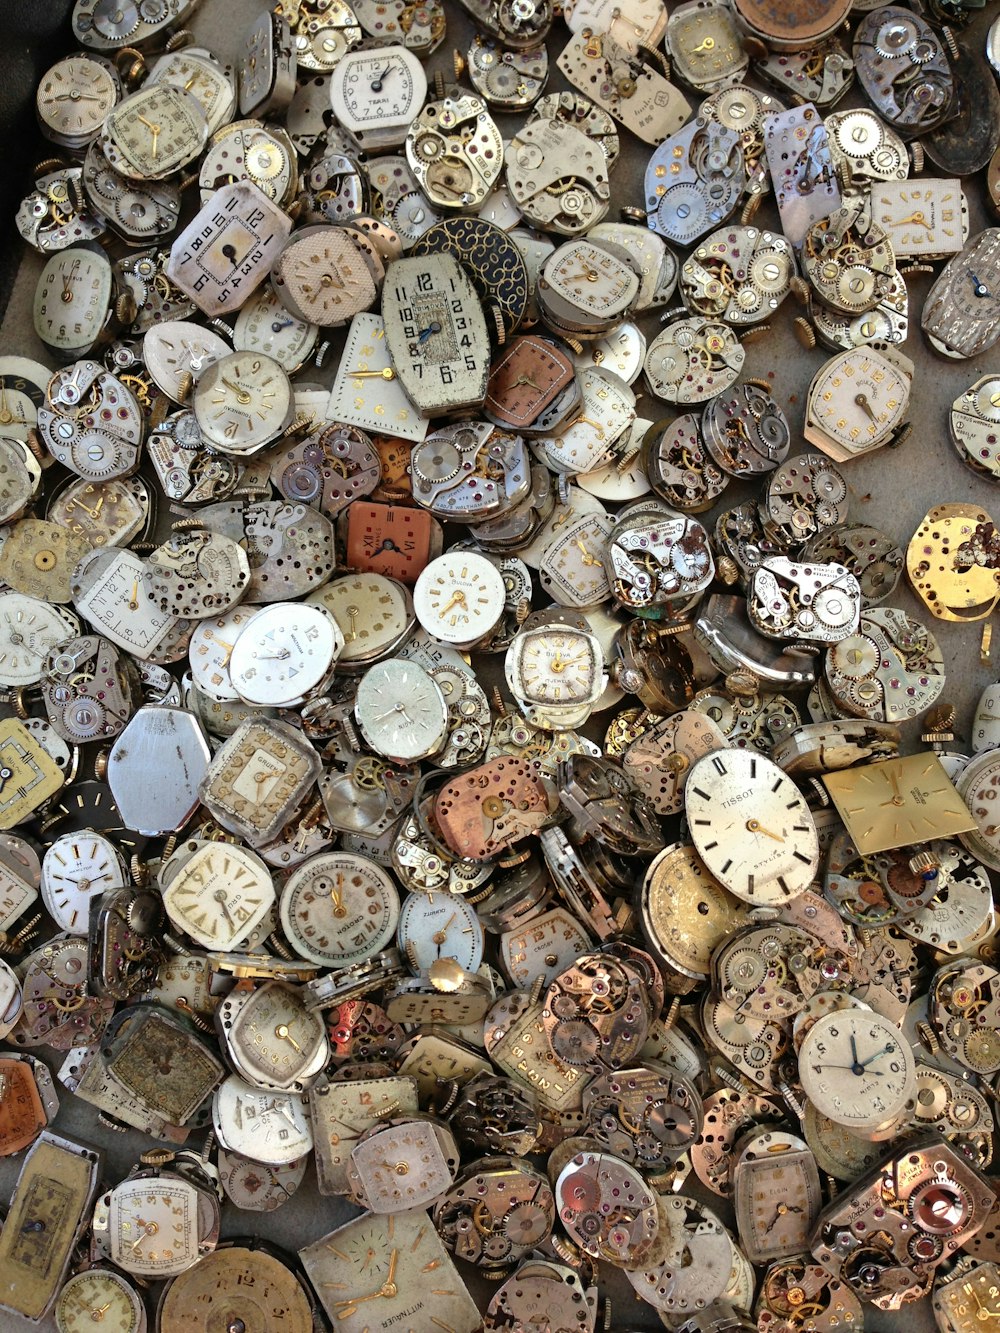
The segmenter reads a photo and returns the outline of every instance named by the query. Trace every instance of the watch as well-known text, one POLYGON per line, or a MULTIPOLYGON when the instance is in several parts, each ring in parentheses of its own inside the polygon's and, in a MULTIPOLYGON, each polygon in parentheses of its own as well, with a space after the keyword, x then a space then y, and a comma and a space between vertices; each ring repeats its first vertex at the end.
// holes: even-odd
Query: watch
POLYGON ((98 1199, 94 1212, 92 1251, 96 1257, 107 1257, 119 1268, 142 1277, 165 1278, 184 1271, 215 1248, 220 1230, 221 1207, 217 1188, 196 1154, 154 1150, 151 1163, 142 1162, 120 1183, 98 1199))
POLYGON ((831 358, 817 373, 809 387, 805 438, 839 463, 902 440, 914 365, 893 348, 885 347, 879 350, 865 347, 844 351, 831 358))
POLYGON ((871 194, 873 219, 888 234, 896 258, 936 259, 948 257, 962 251, 968 239, 969 227, 968 203, 958 179, 922 178, 918 180, 891 180, 874 183, 871 194))
POLYGON ((202 948, 224 951, 235 949, 267 918, 276 901, 272 875, 262 860, 246 848, 226 842, 189 838, 179 844, 170 856, 163 859, 157 873, 157 882, 170 923, 202 948))
POLYGON ((9 1212, 0 1241, 0 1260, 6 1277, 0 1308, 38 1323, 51 1308, 59 1292, 97 1190, 102 1167, 102 1155, 90 1147, 44 1130, 27 1152, 10 1200, 9 1212))
POLYGON ((109 1315, 113 1322, 108 1326, 120 1329, 122 1333, 146 1333, 147 1325, 146 1311, 141 1295, 123 1276, 110 1268, 91 1268, 72 1276, 61 1289, 53 1314, 58 1333, 91 1333, 91 1326, 109 1315))
POLYGON ((297 63, 296 52, 288 21, 278 9, 271 11, 263 11, 252 23, 246 35, 238 73, 239 93, 239 111, 242 116, 258 116, 262 119, 269 114, 276 115, 288 108, 294 94, 297 63))
POLYGON ((196 420, 208 444, 223 453, 243 457, 251 455, 273 442, 284 432, 294 418, 294 400, 288 375, 277 361, 265 355, 248 352, 234 352, 211 363, 202 374, 193 392, 193 404, 196 420))
POLYGON ((394 658, 369 666, 358 684, 355 702, 355 717, 362 735, 371 749, 396 763, 410 763, 436 754, 443 747, 448 731, 448 708, 441 689, 432 676, 415 662, 394 658))
POLYGON ((386 1117, 362 1135, 351 1151, 347 1174, 350 1193, 362 1206, 383 1214, 406 1212, 413 1208, 428 1208, 453 1184, 461 1157, 452 1132, 443 1123, 429 1116, 408 1119, 404 1117, 386 1117))
POLYGON ((400 909, 398 889, 388 872, 363 855, 341 851, 328 851, 312 856, 291 872, 282 889, 280 907, 282 927, 290 944, 300 956, 325 966, 338 968, 369 959, 386 947, 396 932, 400 909))
POLYGON ((313 1145, 313 1136, 303 1098, 295 1093, 257 1088, 235 1073, 223 1081, 213 1094, 212 1123, 220 1144, 226 1149, 267 1165, 279 1166, 295 1162, 307 1156, 313 1145))
POLYGON ((91 830, 81 830, 64 834, 53 842, 42 859, 40 888, 43 903, 59 929, 79 934, 86 932, 91 900, 108 890, 124 887, 128 880, 128 870, 121 852, 109 839, 91 830))
POLYGON ((259 288, 240 308, 233 328, 232 341, 234 350, 265 354, 277 361, 289 375, 294 375, 317 350, 320 330, 315 324, 293 317, 277 298, 273 286, 269 283, 259 288))
POLYGON ((876 1011, 849 1008, 819 1016, 808 1030, 799 1049, 799 1074, 805 1094, 821 1114, 859 1135, 880 1138, 899 1125, 915 1105, 916 1073, 912 1049, 895 1024, 876 1011))
POLYGON ((440 416, 480 406, 485 397, 489 371, 489 339, 482 307, 472 282, 457 259, 449 253, 438 253, 400 259, 390 265, 383 289, 381 310, 386 346, 401 385, 422 417, 440 416))
POLYGON ((343 642, 343 635, 334 617, 321 606, 303 603, 277 602, 260 610, 244 625, 234 643, 229 657, 229 679, 238 696, 247 703, 271 707, 296 706, 310 695, 323 689, 330 678, 343 642))
POLYGON ((46 138, 71 151, 81 151, 99 134, 105 120, 122 96, 122 84, 116 67, 109 59, 93 53, 78 51, 54 63, 41 78, 36 91, 35 104, 39 126, 46 138))
POLYGON ((734 1147, 732 1170, 733 1196, 741 1247, 753 1264, 762 1264, 805 1251, 822 1198, 817 1164, 807 1143, 797 1135, 778 1129, 768 1128, 748 1132, 734 1147))
POLYGON ((222 826, 244 838, 251 846, 260 847, 273 840, 309 794, 321 770, 320 758, 306 737, 285 723, 251 717, 246 719, 216 752, 201 786, 202 801, 222 826))
POLYGON ((818 838, 813 816, 795 784, 770 760, 749 750, 732 749, 705 755, 691 767, 685 789, 685 812, 694 845, 711 873, 731 892, 748 903, 780 905, 802 893, 815 878, 819 856, 818 838))
POLYGON ((148 484, 141 477, 133 476, 104 481, 71 478, 50 497, 46 512, 47 518, 88 541, 92 547, 123 546, 144 535, 153 515, 154 506, 152 493, 148 484))
MULTIPOLYGON (((263 220, 254 213, 260 206, 259 194, 263 194, 273 207, 262 217, 275 217, 274 209, 289 209, 295 198, 299 180, 298 160, 295 148, 288 134, 274 123, 263 124, 258 120, 240 120, 224 126, 211 136, 201 162, 199 180, 203 205, 210 204, 218 189, 252 185, 256 191, 243 191, 242 196, 253 229, 263 220)), ((242 248, 236 244, 237 260, 242 265, 242 254, 256 254, 254 244, 242 248)), ((286 215, 281 240, 285 238, 292 222, 286 215)), ((264 260, 264 271, 255 279, 254 286, 263 279, 270 261, 264 260)), ((262 262, 256 256, 252 263, 262 262)))
POLYGON ((324 607, 334 618, 344 638, 344 646, 338 658, 338 666, 347 671, 358 671, 397 650, 412 633, 416 621, 409 590, 398 581, 378 573, 342 575, 307 597, 305 604, 324 607))
POLYGON ((338 123, 351 133, 364 150, 369 152, 398 147, 403 143, 410 125, 420 111, 427 93, 427 77, 417 56, 403 46, 397 44, 347 52, 335 66, 330 84, 330 101, 338 123))
POLYGON ((600 337, 630 315, 637 301, 640 288, 640 278, 628 253, 615 246, 602 245, 585 238, 569 241, 558 247, 544 262, 536 287, 536 297, 543 320, 557 333, 588 339, 600 337))
POLYGON ((474 1333, 481 1325, 481 1315, 449 1253, 421 1206, 385 1214, 365 1213, 299 1251, 300 1259, 327 1314, 341 1333, 363 1333, 376 1316, 370 1302, 377 1301, 377 1320, 400 1333, 422 1333, 435 1318, 453 1333, 474 1333))
POLYGON ((1000 228, 988 228, 974 236, 960 253, 950 259, 927 293, 921 316, 921 327, 933 347, 943 355, 957 359, 967 359, 979 356, 993 345, 1000 334, 997 313, 1000 300, 1000 228))
POLYGON ((251 181, 236 179, 208 192, 202 207, 190 224, 174 239, 164 271, 167 278, 207 316, 219 315, 240 307, 264 281, 291 231, 291 219, 251 181))
POLYGON ((141 659, 149 659, 160 649, 179 624, 173 613, 162 611, 147 588, 145 562, 130 550, 112 548, 89 553, 78 566, 71 583, 75 608, 103 637, 141 659))
POLYGON ((329 1059, 330 1049, 325 1023, 321 1016, 303 1006, 301 987, 281 980, 271 980, 257 986, 250 978, 237 982, 215 1011, 215 1022, 221 1045, 230 1067, 255 1087, 283 1091, 303 1092, 320 1076, 329 1059))
POLYGON ((208 134, 213 134, 222 126, 231 120, 236 108, 236 80, 232 67, 221 62, 210 50, 200 47, 189 46, 161 54, 153 63, 146 78, 146 86, 164 84, 181 89, 197 101, 207 122, 208 134))
POLYGON ((440 957, 456 960, 466 972, 476 972, 483 960, 484 936, 483 927, 474 908, 462 899, 450 893, 432 892, 410 894, 403 904, 397 928, 397 944, 415 975, 425 971, 440 957))
POLYGON ((936 754, 926 751, 915 755, 900 756, 821 775, 821 779, 859 852, 871 853, 973 831, 976 827, 974 816, 945 771, 936 754))
POLYGON ((504 610, 505 592, 502 576, 490 560, 473 552, 457 551, 446 553, 431 561, 418 576, 414 589, 413 604, 419 623, 431 637, 458 647, 470 646, 487 637, 497 624, 504 610))
POLYGON ((472 211, 484 203, 502 171, 504 152, 500 131, 487 111, 485 102, 478 96, 454 84, 445 87, 412 118, 405 137, 405 150, 408 163, 422 191, 433 207, 448 211, 472 211))
POLYGON ((428 512, 411 506, 354 500, 341 518, 338 529, 342 539, 348 567, 361 571, 378 573, 412 586, 428 563, 443 552, 443 529, 441 523, 428 512))
POLYGON ((653 858, 644 875, 639 903, 642 932, 647 944, 664 967, 664 979, 669 992, 682 995, 710 976, 712 956, 720 945, 745 923, 745 907, 719 884, 691 844, 675 843, 666 847, 653 858))
MULTIPOLYGON (((64 786, 65 776, 57 762, 24 723, 15 717, 0 719, 0 829, 6 829, 22 823, 64 786)), ((19 852, 14 859, 16 864, 21 858, 19 852)))
POLYGON ((994 1317, 1000 1317, 1000 1270, 995 1262, 973 1264, 936 1286, 931 1298, 931 1308, 939 1333, 972 1333, 994 1317))
POLYGON ((26 441, 30 430, 36 423, 38 408, 44 404, 48 385, 51 379, 51 371, 40 363, 26 357, 3 355, 0 359, 0 429, 5 437, 26 441))
POLYGON ((492 362, 483 414, 500 427, 527 435, 543 434, 556 429, 567 420, 580 400, 580 389, 571 355, 557 340, 534 334, 526 334, 512 339, 492 362))
POLYGON ((425 436, 430 425, 407 395, 385 339, 385 328, 382 316, 370 313, 358 313, 351 322, 329 400, 328 415, 333 421, 375 432, 386 432, 410 441, 421 441, 425 436))
POLYGON ((271 272, 271 280, 278 299, 294 318, 324 327, 342 325, 371 306, 377 294, 376 280, 349 228, 318 225, 300 228, 291 235, 275 258, 271 272))
POLYGON ((240 1210, 259 1212, 271 1212, 287 1203, 296 1192, 304 1179, 309 1160, 307 1156, 287 1164, 275 1165, 262 1163, 225 1149, 220 1149, 218 1163, 222 1187, 228 1199, 240 1210))
POLYGON ((168 84, 148 84, 117 104, 106 118, 100 140, 101 148, 110 165, 123 176, 139 180, 161 180, 174 174, 200 154, 208 138, 208 126, 200 103, 184 90, 168 84))
POLYGON ((40 339, 65 362, 88 355, 135 315, 134 302, 117 287, 111 262, 99 247, 76 246, 51 254, 39 276, 33 304, 34 329, 40 339))
POLYGON ((314 1086, 309 1095, 309 1108, 314 1134, 318 1190, 324 1196, 348 1194, 347 1168, 352 1150, 366 1130, 389 1114, 413 1115, 419 1110, 416 1079, 406 1076, 362 1078, 330 1082, 324 1081, 314 1086))
POLYGON ((142 339, 142 359, 157 388, 176 403, 185 402, 202 373, 212 362, 230 354, 230 344, 213 331, 183 320, 174 320, 151 327, 142 339))
POLYGON ((226 1242, 187 1271, 173 1278, 162 1292, 157 1311, 157 1333, 210 1333, 217 1318, 223 1318, 223 1326, 241 1323, 259 1333, 311 1333, 313 1326, 312 1304, 298 1276, 255 1237, 244 1244, 226 1242))
POLYGON ((603 648, 583 618, 574 612, 541 612, 529 617, 513 639, 505 657, 505 676, 508 687, 529 723, 547 729, 562 730, 582 725, 603 693, 607 683, 603 648))

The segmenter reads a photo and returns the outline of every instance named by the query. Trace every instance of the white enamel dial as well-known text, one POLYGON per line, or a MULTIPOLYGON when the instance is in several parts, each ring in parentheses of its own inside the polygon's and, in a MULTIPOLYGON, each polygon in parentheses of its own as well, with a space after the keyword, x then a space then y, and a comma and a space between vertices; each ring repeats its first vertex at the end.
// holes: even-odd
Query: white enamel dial
POLYGON ((282 926, 291 945, 302 957, 329 967, 341 967, 367 959, 388 945, 396 929, 400 911, 399 892, 390 875, 375 862, 357 853, 336 851, 319 853, 294 870, 283 887, 280 908, 282 926))
POLYGON ((244 628, 233 646, 229 664, 231 683, 244 702, 272 706, 294 705, 326 679, 342 646, 342 637, 332 616, 319 607, 296 603, 275 603, 258 612, 244 628))
POLYGON ((605 250, 585 240, 570 242, 559 248, 543 266, 542 278, 549 287, 584 315, 597 315, 604 326, 611 326, 615 315, 624 313, 634 301, 639 289, 639 278, 628 265, 605 250))
POLYGON ((471 644, 485 637, 494 627, 503 611, 505 598, 503 578, 495 566, 484 557, 471 552, 448 552, 431 561, 418 577, 414 590, 414 606, 419 622, 431 636, 444 642, 459 645, 471 644))
POLYGON ((112 265, 103 253, 75 246, 51 255, 44 266, 36 287, 33 312, 35 331, 43 342, 66 356, 82 356, 91 349, 101 334, 106 321, 113 288, 112 265))
POLYGON ((819 853, 817 832, 813 816, 797 787, 778 766, 753 750, 727 749, 703 756, 690 769, 685 789, 685 808, 693 842, 710 872, 737 897, 754 904, 783 904, 804 891, 816 875, 819 853))
POLYGON ((254 296, 241 307, 234 326, 233 345, 237 351, 263 353, 277 361, 290 376, 299 370, 316 348, 319 335, 319 326, 295 318, 280 302, 269 284, 265 284, 254 296))
POLYGON ((821 369, 810 387, 808 412, 809 420, 833 439, 847 457, 863 453, 883 443, 904 418, 910 395, 910 380, 889 360, 865 347, 837 354, 821 369))
POLYGON ((819 1112, 835 1122, 857 1132, 869 1132, 896 1120, 913 1100, 916 1088, 916 1073, 910 1045, 891 1021, 875 1011, 846 1009, 821 1016, 808 1031, 799 1052, 799 1072, 804 1092, 819 1112))
POLYGON ((107 838, 89 829, 65 834, 56 840, 43 856, 41 871, 41 894, 44 905, 60 929, 79 935, 85 935, 88 929, 90 901, 108 890, 124 887, 128 879, 125 863, 117 849, 107 838))
POLYGON ((403 46, 391 46, 372 51, 364 50, 347 53, 335 68, 331 82, 331 103, 338 122, 352 132, 400 128, 400 142, 407 126, 420 109, 427 91, 427 79, 419 60, 403 46))
POLYGON ((394 658, 370 666, 358 685, 355 705, 355 716, 368 744, 380 754, 399 761, 410 762, 427 757, 440 749, 447 734, 448 710, 442 691, 430 674, 414 662, 394 658))
POLYGON ((270 1165, 282 1165, 298 1160, 311 1150, 313 1142, 308 1116, 301 1097, 296 1094, 256 1089, 236 1074, 225 1080, 215 1092, 213 1100, 213 1124, 220 1143, 229 1150, 270 1165))
POLYGON ((131 551, 116 549, 95 552, 86 556, 78 568, 73 585, 75 607, 96 631, 120 647, 141 658, 150 656, 177 624, 177 617, 160 609, 147 589, 144 562, 131 551))
POLYGON ((17 686, 37 683, 43 675, 47 656, 52 647, 77 632, 79 624, 71 614, 44 601, 24 594, 9 591, 0 593, 0 685, 17 686))
POLYGON ((411 893, 402 906, 397 933, 397 942, 415 975, 425 971, 440 958, 455 959, 467 972, 475 972, 483 960, 484 930, 474 908, 457 895, 442 892, 424 893, 411 893))
MULTIPOLYGON (((160 885, 165 909, 173 926, 187 935, 203 948, 225 951, 233 949, 247 938, 266 917, 276 900, 272 877, 263 861, 245 848, 222 842, 203 841, 200 845, 187 843, 160 868, 160 885)), ((247 780, 252 792, 260 789, 251 776, 247 780)))
POLYGON ((210 330, 188 321, 174 320, 155 325, 146 332, 143 341, 143 359, 149 372, 158 388, 175 402, 184 401, 203 372, 212 362, 230 354, 230 346, 222 337, 210 330))

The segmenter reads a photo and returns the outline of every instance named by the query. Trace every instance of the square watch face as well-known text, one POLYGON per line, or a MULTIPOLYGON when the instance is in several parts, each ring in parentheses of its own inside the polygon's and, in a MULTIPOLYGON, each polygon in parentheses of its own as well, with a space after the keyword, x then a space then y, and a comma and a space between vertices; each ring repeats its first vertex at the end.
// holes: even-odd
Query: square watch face
POLYGON ((895 758, 822 775, 822 781, 860 853, 875 853, 977 829, 977 823, 934 753, 925 753, 895 758))

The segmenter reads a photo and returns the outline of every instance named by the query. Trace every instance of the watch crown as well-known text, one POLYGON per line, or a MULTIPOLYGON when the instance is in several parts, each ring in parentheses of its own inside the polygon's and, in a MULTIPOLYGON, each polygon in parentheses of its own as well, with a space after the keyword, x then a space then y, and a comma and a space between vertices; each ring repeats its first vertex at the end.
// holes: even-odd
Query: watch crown
POLYGON ((140 1155, 140 1161, 143 1165, 155 1167, 161 1167, 175 1160, 176 1154, 171 1150, 159 1148, 149 1150, 140 1155))
POLYGON ((717 573, 721 582, 728 586, 734 586, 739 580, 739 568, 734 559, 726 554, 717 558, 716 565, 717 573))
POLYGON ((913 874, 929 879, 936 875, 941 866, 940 858, 933 852, 929 850, 924 850, 911 857, 908 862, 909 868, 913 874))

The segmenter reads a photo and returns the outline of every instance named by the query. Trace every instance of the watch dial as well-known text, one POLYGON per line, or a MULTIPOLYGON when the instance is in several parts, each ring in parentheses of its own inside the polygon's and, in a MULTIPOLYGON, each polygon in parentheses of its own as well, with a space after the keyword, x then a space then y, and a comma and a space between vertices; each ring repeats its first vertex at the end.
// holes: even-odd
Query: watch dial
POLYGON ((213 362, 201 376, 194 394, 194 409, 198 423, 210 444, 226 453, 252 453, 275 438, 285 427, 292 412, 292 390, 287 374, 274 358, 247 352, 237 352, 213 362))
POLYGON ((559 248, 543 267, 542 280, 579 310, 599 317, 602 324, 611 324, 614 313, 624 311, 634 300, 639 290, 639 278, 629 266, 610 253, 588 242, 581 241, 570 243, 559 248))
POLYGON ((230 119, 235 108, 236 96, 235 85, 230 69, 217 66, 212 60, 192 50, 181 50, 168 53, 157 60, 147 80, 147 85, 166 84, 181 89, 197 101, 206 119, 209 134, 213 133, 230 119))
POLYGON ((341 99, 350 129, 361 130, 393 123, 406 124, 418 108, 426 91, 426 79, 418 92, 417 77, 411 67, 412 58, 407 52, 389 49, 382 51, 353 53, 344 58, 335 72, 332 96, 341 99))
POLYGON ((516 674, 518 695, 533 704, 576 704, 593 698, 594 687, 603 665, 596 641, 590 636, 576 633, 570 629, 553 629, 543 633, 529 632, 520 643, 514 642, 518 649, 516 674))
POLYGON ((319 335, 319 328, 290 314, 280 302, 271 287, 267 285, 241 307, 234 327, 233 342, 235 350, 263 353, 274 359, 292 376, 315 350, 319 335))
POLYGON ((748 751, 729 749, 704 756, 692 767, 685 788, 686 815, 694 844, 711 873, 738 898, 756 904, 783 904, 807 889, 816 874, 819 852, 814 818, 795 784, 772 761, 748 751))
POLYGON ((227 1149, 268 1165, 283 1165, 299 1160, 312 1150, 313 1141, 309 1118, 301 1097, 293 1093, 258 1089, 237 1075, 230 1075, 216 1091, 213 1100, 213 1123, 220 1142, 227 1149))
POLYGON ((465 971, 475 972, 482 961, 484 942, 483 928, 474 909, 460 898, 450 893, 416 893, 408 896, 400 914, 398 929, 398 945, 405 955, 413 972, 419 975, 440 958, 449 958, 458 962, 465 971))
POLYGON ((409 762, 426 757, 440 749, 447 733, 448 711, 441 688, 425 670, 413 662, 392 659, 370 667, 358 685, 355 706, 355 715, 368 743, 379 753, 396 760, 409 762))
MULTIPOLYGON (((165 908, 172 924, 204 948, 225 951, 235 948, 246 939, 266 916, 275 899, 272 878, 266 866, 259 858, 242 847, 208 841, 187 841, 161 868, 160 883, 165 908)), ((253 774, 254 781, 243 774, 236 782, 245 781, 256 797, 274 777, 269 764, 263 776, 253 774)))
POLYGON ((107 158, 115 168, 130 177, 160 179, 175 172, 200 152, 207 137, 207 123, 198 102, 180 89, 154 84, 124 100, 108 117, 103 142, 107 158))
POLYGON ((293 704, 318 686, 330 673, 338 644, 337 630, 328 613, 319 607, 293 603, 278 603, 258 612, 243 629, 232 648, 229 665, 231 683, 244 702, 268 705, 293 704))
POLYGON ((283 891, 281 901, 281 919, 288 938, 303 957, 330 967, 340 967, 369 958, 386 946, 395 932, 400 908, 398 889, 389 874, 374 862, 360 855, 338 851, 318 854, 292 872, 283 891))
POLYGON ((810 416, 850 454, 862 453, 882 442, 901 421, 909 401, 910 386, 905 376, 890 362, 869 352, 859 350, 841 354, 819 373, 811 389, 809 398, 810 416))
POLYGON ((43 77, 36 93, 36 107, 43 130, 51 137, 70 141, 75 146, 83 143, 98 132, 120 95, 120 85, 112 69, 105 63, 82 53, 76 53, 54 64, 43 77))
POLYGON ((103 254, 80 248, 71 248, 52 255, 46 263, 38 280, 34 302, 34 325, 39 338, 49 346, 68 355, 82 355, 91 348, 103 330, 112 296, 112 271, 110 263, 103 254))
POLYGON ((95 1323, 120 1333, 138 1333, 146 1320, 140 1297, 117 1273, 105 1270, 90 1271, 84 1271, 70 1278, 63 1287, 54 1311, 54 1316, 59 1333, 93 1333, 95 1323))
POLYGON ((190 1266, 199 1255, 199 1195, 195 1188, 185 1181, 161 1176, 155 1179, 139 1179, 123 1182, 112 1192, 109 1224, 110 1236, 110 1256, 113 1262, 128 1272, 160 1278, 182 1271, 190 1266))
POLYGON ((404 589, 389 578, 376 574, 350 575, 335 580, 307 599, 325 607, 335 618, 344 636, 345 642, 339 661, 343 663, 363 663, 383 654, 400 641, 413 619, 404 589))
POLYGON ((449 554, 433 560, 418 577, 414 592, 414 606, 421 624, 432 637, 453 644, 470 643, 485 637, 493 628, 504 610, 505 594, 502 576, 489 560, 473 553, 449 554))
POLYGON ((278 297, 294 314, 325 327, 342 324, 369 307, 375 299, 376 289, 372 273, 345 231, 327 226, 317 226, 295 234, 275 264, 272 275, 278 297))
POLYGON ((43 857, 41 889, 44 904, 60 929, 79 935, 87 933, 91 899, 109 890, 124 887, 127 879, 124 863, 116 848, 105 838, 86 829, 76 833, 65 834, 54 842, 43 857))
POLYGON ((890 1020, 873 1011, 847 1009, 820 1017, 808 1031, 799 1052, 799 1071, 804 1091, 819 1112, 839 1124, 855 1130, 871 1131, 895 1121, 908 1109, 912 1109, 916 1085, 914 1058, 909 1043, 890 1020))

